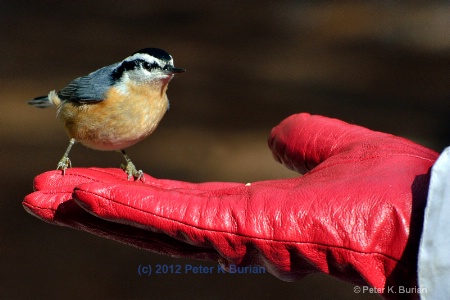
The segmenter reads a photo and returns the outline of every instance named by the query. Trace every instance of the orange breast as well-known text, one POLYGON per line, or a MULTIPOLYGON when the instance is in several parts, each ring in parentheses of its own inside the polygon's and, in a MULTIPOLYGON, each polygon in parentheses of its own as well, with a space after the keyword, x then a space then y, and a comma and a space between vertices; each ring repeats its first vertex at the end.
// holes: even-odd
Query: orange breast
POLYGON ((64 121, 66 130, 69 136, 88 147, 99 150, 117 150, 124 149, 142 140, 152 133, 157 126, 167 110, 168 106, 168 99, 166 95, 167 83, 162 82, 154 83, 150 83, 138 85, 127 84, 125 91, 113 88, 108 92, 105 100, 97 103, 89 104, 78 104, 71 102, 67 102, 63 103, 59 114, 60 118, 64 121))

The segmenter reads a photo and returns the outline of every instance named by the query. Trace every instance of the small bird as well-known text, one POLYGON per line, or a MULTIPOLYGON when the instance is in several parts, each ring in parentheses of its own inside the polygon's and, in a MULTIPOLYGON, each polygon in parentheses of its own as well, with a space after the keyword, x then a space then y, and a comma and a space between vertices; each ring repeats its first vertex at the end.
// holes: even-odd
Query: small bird
POLYGON ((125 152, 124 149, 129 147, 143 140, 154 131, 169 107, 169 102, 166 93, 169 83, 175 74, 184 72, 184 69, 174 67, 172 56, 165 51, 157 48, 145 48, 134 53, 120 62, 104 67, 89 74, 74 80, 58 92, 52 91, 46 96, 37 97, 27 103, 40 108, 57 106, 57 114, 64 123, 65 129, 70 139, 69 145, 57 166, 57 170, 62 170, 64 176, 67 168, 71 167, 71 162, 68 155, 73 145, 78 142, 92 149, 108 151, 121 151, 127 164, 121 166, 128 176, 128 181, 133 177, 143 180, 143 171, 137 169, 125 152))

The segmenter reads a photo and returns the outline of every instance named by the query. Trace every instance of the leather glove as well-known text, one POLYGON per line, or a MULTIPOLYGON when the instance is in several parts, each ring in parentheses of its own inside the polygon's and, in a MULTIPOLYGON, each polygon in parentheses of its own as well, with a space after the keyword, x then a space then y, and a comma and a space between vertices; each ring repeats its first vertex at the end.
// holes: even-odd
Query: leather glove
POLYGON ((387 297, 401 296, 393 293, 399 287, 416 287, 417 256, 429 181, 429 170, 438 156, 436 152, 402 138, 353 125, 334 119, 302 113, 289 117, 271 131, 269 145, 275 158, 287 167, 305 175, 294 178, 248 183, 208 182, 199 184, 153 178, 146 174, 145 181, 130 182, 121 169, 78 168, 68 169, 63 177, 60 171, 52 171, 36 176, 34 183, 35 192, 25 197, 23 204, 28 212, 48 222, 79 229, 155 252, 175 256, 219 261, 226 268, 232 264, 237 266, 253 264, 266 267, 269 272, 283 280, 295 280, 311 273, 320 271, 359 285, 371 285, 387 297))

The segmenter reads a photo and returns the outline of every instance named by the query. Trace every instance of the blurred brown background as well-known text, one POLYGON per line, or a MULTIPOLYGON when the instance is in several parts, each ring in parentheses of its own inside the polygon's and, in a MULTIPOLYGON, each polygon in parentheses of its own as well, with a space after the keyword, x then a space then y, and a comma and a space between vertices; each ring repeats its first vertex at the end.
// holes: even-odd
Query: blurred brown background
MULTIPOLYGON (((352 286, 325 275, 315 274, 293 283, 282 282, 270 275, 167 275, 142 278, 137 275, 138 264, 171 264, 216 265, 208 262, 170 258, 136 249, 73 230, 49 225, 27 214, 20 205, 23 197, 32 191, 32 179, 38 174, 54 168, 67 146, 68 139, 53 109, 38 110, 25 104, 27 100, 63 87, 71 80, 101 67, 121 60, 136 50, 146 47, 159 47, 173 54, 176 65, 188 70, 172 81, 169 92, 172 107, 153 136, 128 150, 136 165, 156 177, 198 182, 205 181, 250 181, 297 176, 272 160, 266 139, 272 127, 291 114, 303 111, 332 117, 405 137, 439 151, 450 144, 450 75, 450 4, 441 1, 429 4, 389 2, 349 4, 338 2, 319 4, 307 1, 114 1, 11 1, 0 1, 0 155, 1 171, 0 234, 0 299, 55 299, 59 298, 134 299, 226 299, 235 298, 258 299, 374 299, 376 295, 354 295, 352 286)), ((76 145, 70 155, 75 166, 118 167, 123 159, 116 153, 102 153, 76 145)))

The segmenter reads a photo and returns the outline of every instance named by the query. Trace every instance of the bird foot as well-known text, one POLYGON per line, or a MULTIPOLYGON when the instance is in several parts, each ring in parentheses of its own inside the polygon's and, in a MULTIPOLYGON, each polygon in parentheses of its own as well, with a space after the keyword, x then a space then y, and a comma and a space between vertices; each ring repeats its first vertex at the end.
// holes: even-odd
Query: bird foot
POLYGON ((136 178, 136 180, 140 180, 144 181, 144 174, 142 170, 137 170, 134 164, 130 161, 128 161, 126 165, 124 164, 121 165, 121 167, 125 172, 128 176, 127 179, 130 180, 132 176, 136 178))
POLYGON ((71 161, 68 156, 63 156, 59 162, 57 166, 57 170, 62 170, 63 177, 65 174, 65 172, 67 168, 71 168, 72 166, 71 161))

